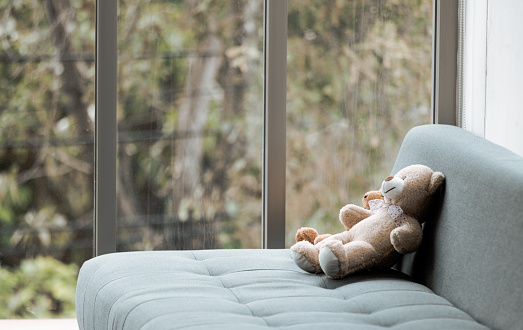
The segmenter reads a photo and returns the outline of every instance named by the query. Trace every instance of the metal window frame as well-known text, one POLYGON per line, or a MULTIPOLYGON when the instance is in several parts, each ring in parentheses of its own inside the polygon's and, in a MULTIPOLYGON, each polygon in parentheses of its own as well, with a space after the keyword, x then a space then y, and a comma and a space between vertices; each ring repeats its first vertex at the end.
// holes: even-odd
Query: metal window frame
POLYGON ((94 219, 94 255, 97 256, 108 253, 116 252, 116 177, 117 141, 117 122, 116 118, 117 98, 117 0, 96 0, 96 21, 95 80, 95 166, 94 219))
MULTIPOLYGON (((263 167, 262 224, 262 248, 285 248, 285 184, 286 162, 286 98, 287 16, 288 0, 264 0, 264 96, 263 167)), ((117 122, 116 118, 117 96, 117 0, 96 0, 96 73, 95 163, 94 256, 116 252, 116 227, 117 215, 116 196, 117 122)), ((434 0, 433 23, 433 57, 432 64, 433 80, 431 101, 432 123, 456 125, 456 87, 458 36, 458 0, 434 0)))
POLYGON ((287 29, 288 5, 287 0, 266 0, 264 16, 264 120, 263 172, 262 217, 262 248, 285 248, 285 231, 286 157, 286 90, 287 68, 287 29))
POLYGON ((458 6, 459 0, 433 0, 433 46, 432 69, 433 78, 432 83, 431 107, 432 111, 432 123, 453 125, 457 125, 457 113, 456 109, 458 95, 456 94, 458 66, 458 45, 459 23, 458 6))

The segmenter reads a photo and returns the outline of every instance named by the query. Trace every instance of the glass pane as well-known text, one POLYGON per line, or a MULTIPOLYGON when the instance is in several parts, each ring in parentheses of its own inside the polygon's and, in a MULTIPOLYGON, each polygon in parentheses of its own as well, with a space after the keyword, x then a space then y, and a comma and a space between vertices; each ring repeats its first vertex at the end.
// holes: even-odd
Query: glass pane
POLYGON ((404 136, 411 127, 430 122, 432 19, 432 0, 397 1, 393 0, 351 1, 291 0, 289 4, 287 113, 287 161, 286 246, 294 245, 296 230, 303 226, 315 227, 320 234, 342 232, 344 228, 338 219, 339 210, 348 203, 361 205, 364 192, 379 189, 382 181, 389 174, 404 136))
POLYGON ((0 71, 0 314, 0 318, 34 318, 75 317, 74 304, 77 272, 80 265, 93 255, 93 161, 94 67, 94 0, 54 1, 21 1, 0 1, 0 71))
POLYGON ((261 172, 263 107, 262 103, 263 41, 263 1, 123 1, 119 1, 118 118, 118 175, 117 188, 118 210, 118 250, 196 249, 209 248, 259 248, 261 244, 261 172))

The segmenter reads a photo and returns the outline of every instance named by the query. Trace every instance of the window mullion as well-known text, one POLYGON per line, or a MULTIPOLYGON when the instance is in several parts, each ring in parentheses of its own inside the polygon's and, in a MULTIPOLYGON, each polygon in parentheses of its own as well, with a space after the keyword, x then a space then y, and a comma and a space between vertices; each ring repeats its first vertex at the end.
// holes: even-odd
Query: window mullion
POLYGON ((457 66, 458 36, 458 0, 434 0, 433 53, 433 77, 432 100, 433 123, 440 124, 456 125, 456 88, 457 66))
POLYGON ((94 252, 95 256, 116 251, 116 164, 117 124, 116 117, 117 93, 117 0, 96 0, 96 61, 95 94, 96 113, 95 120, 95 175, 94 230, 94 252))
POLYGON ((262 226, 262 248, 285 248, 285 183, 286 161, 286 93, 287 41, 287 0, 265 0, 264 66, 264 130, 263 175, 263 203, 262 226))

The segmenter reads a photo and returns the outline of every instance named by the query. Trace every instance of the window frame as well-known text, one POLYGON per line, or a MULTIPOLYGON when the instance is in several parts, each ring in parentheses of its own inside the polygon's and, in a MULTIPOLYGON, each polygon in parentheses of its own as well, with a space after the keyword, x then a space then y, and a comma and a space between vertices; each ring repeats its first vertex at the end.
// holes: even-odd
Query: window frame
MULTIPOLYGON (((286 144, 281 142, 286 140, 286 102, 287 10, 288 0, 264 0, 264 118, 263 145, 262 244, 261 248, 285 248, 285 194, 286 144)), ((95 120, 95 151, 94 256, 116 252, 117 232, 116 166, 117 150, 117 6, 117 0, 96 0, 95 98, 96 109, 95 120)), ((433 25, 432 94, 431 99, 432 123, 456 125, 456 90, 458 23, 458 0, 433 0, 433 25)))
POLYGON ((95 37, 96 41, 95 58, 95 133, 94 212, 94 255, 97 256, 108 253, 116 252, 116 242, 117 200, 116 196, 117 136, 117 17, 117 0, 96 0, 96 28, 95 37))
POLYGON ((282 143, 286 138, 286 95, 287 63, 287 0, 266 0, 264 5, 265 9, 264 16, 264 127, 263 164, 262 218, 262 248, 285 248, 285 235, 286 153, 286 143, 282 143))
POLYGON ((432 124, 438 124, 457 125, 457 115, 456 111, 457 97, 456 89, 457 79, 457 64, 459 25, 459 17, 458 12, 459 0, 433 0, 433 37, 432 78, 431 107, 432 113, 432 124))

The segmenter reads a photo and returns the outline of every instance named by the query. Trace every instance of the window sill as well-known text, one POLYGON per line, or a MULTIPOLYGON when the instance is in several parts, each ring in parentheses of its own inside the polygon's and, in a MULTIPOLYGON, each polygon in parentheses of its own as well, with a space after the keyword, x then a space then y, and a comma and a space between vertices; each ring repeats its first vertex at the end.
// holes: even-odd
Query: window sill
POLYGON ((0 320, 0 329, 21 330, 79 330, 76 319, 28 319, 30 320, 22 319, 6 319, 4 320, 0 320))

